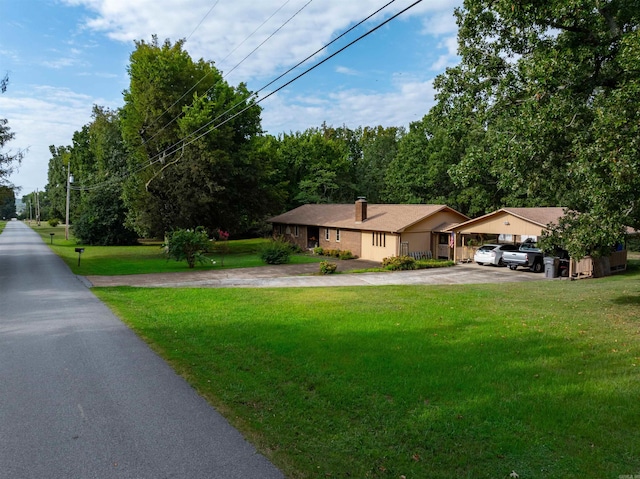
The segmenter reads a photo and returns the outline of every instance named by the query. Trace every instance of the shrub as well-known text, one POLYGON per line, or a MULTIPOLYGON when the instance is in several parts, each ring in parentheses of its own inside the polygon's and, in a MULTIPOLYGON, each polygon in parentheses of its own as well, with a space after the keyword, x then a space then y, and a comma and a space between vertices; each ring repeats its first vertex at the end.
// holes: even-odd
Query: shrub
POLYGON ((347 260, 354 259, 355 257, 351 252, 351 251, 346 250, 344 251, 340 251, 339 255, 339 259, 343 260, 347 260))
POLYGON ((178 229, 168 234, 166 242, 163 246, 166 250, 167 255, 177 261, 186 261, 189 268, 194 268, 196 261, 202 263, 208 261, 204 255, 209 250, 211 243, 205 229, 199 225, 195 230, 185 229, 178 229))
POLYGON ((331 274, 335 273, 335 272, 337 268, 337 264, 328 262, 329 261, 323 261, 321 262, 320 263, 320 273, 324 275, 331 274))
POLYGON ((324 253, 324 249, 321 247, 314 247, 313 251, 315 255, 323 255, 324 253))
POLYGON ((455 266, 455 261, 446 260, 428 259, 426 260, 417 260, 416 265, 417 269, 426 269, 433 268, 448 267, 455 266))
POLYGON ((292 252, 292 245, 286 241, 281 239, 271 241, 260 250, 260 257, 262 261, 268 264, 284 264, 289 262, 289 259, 292 252))
POLYGON ((408 256, 397 256, 393 257, 389 257, 383 259, 382 267, 386 269, 394 271, 399 270, 412 270, 416 269, 416 261, 412 257, 408 256))
POLYGON ((59 220, 55 218, 51 218, 53 219, 49 219, 48 222, 49 226, 54 227, 54 228, 60 224, 60 220, 59 220))

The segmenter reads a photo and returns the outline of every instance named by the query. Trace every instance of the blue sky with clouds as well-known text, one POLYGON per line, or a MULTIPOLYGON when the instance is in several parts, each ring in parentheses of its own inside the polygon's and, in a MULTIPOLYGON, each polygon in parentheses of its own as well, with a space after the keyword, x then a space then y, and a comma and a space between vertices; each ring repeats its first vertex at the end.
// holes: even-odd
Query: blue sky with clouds
MULTIPOLYGON (((192 57, 215 61, 231 84, 245 83, 255 91, 384 5, 386 0, 171 0, 0 0, 0 73, 10 75, 9 89, 0 98, 0 118, 7 118, 16 139, 7 145, 9 150, 29 149, 20 168, 10 179, 25 194, 46 185, 49 145, 69 145, 74 133, 89 121, 93 104, 115 108, 122 106, 122 91, 128 88, 127 65, 136 39, 150 40, 154 33, 161 40, 187 38, 185 47, 192 57), (280 27, 279 31, 252 53, 270 35, 280 27)), ((263 128, 270 134, 301 130, 326 123, 336 126, 407 126, 424 115, 434 102, 433 79, 447 67, 456 63, 456 28, 453 12, 462 0, 424 0, 402 15, 262 103, 263 128)), ((275 88, 314 63, 323 59, 392 15, 412 4, 416 0, 397 0, 380 14, 271 87, 275 88)))

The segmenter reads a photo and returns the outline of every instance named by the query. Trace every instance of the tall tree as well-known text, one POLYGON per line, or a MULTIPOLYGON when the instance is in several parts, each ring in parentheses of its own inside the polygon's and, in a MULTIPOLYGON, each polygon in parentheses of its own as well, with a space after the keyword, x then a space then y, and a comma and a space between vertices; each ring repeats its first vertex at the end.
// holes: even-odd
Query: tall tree
POLYGON ((123 137, 131 153, 129 167, 131 174, 125 188, 125 198, 130 214, 130 221, 141 235, 160 236, 173 228, 203 226, 214 228, 221 226, 233 230, 240 224, 248 224, 265 213, 269 192, 261 189, 261 177, 269 169, 259 162, 252 150, 256 137, 261 133, 259 108, 253 105, 252 95, 243 84, 233 87, 227 84, 212 62, 201 60, 194 62, 183 48, 183 40, 172 44, 167 40, 161 46, 155 37, 151 43, 137 42, 129 65, 130 85, 124 96, 125 102, 122 112, 123 137))
MULTIPOLYGON (((9 175, 13 172, 15 167, 19 165, 24 155, 23 151, 14 152, 8 151, 3 151, 7 143, 16 137, 8 125, 8 120, 0 117, 0 185, 5 185, 9 175)), ((9 79, 7 74, 0 81, 0 92, 5 93, 6 91, 9 79)))
POLYGON ((279 139, 278 158, 278 169, 281 175, 281 181, 287 185, 288 201, 284 208, 289 209, 308 203, 337 203, 352 202, 356 196, 355 185, 353 181, 354 173, 353 150, 345 139, 346 131, 339 132, 324 125, 320 128, 310 128, 305 131, 281 135, 279 139))
POLYGON ((399 143, 405 134, 405 128, 376 126, 378 127, 366 127, 358 129, 361 152, 361 157, 357 159, 355 167, 355 183, 358 196, 364 196, 372 203, 380 203, 384 201, 388 201, 386 177, 389 168, 396 158, 399 143))
POLYGON ((48 182, 45 188, 49 203, 49 218, 53 218, 61 220, 65 220, 66 214, 66 193, 68 169, 71 158, 70 152, 72 147, 58 147, 51 145, 49 148, 51 156, 48 165, 48 182))
POLYGON ((102 245, 119 245, 136 244, 138 236, 126 223, 126 209, 122 196, 122 180, 126 175, 127 154, 122 137, 118 112, 94 105, 92 118, 92 122, 74 135, 74 144, 71 154, 77 178, 74 178, 80 190, 79 213, 74 225, 74 234, 82 243, 102 245))
POLYGON ((466 140, 458 162, 450 168, 453 178, 463 187, 480 187, 501 205, 543 206, 552 205, 565 206, 581 214, 569 217, 563 232, 571 253, 578 256, 589 253, 593 245, 570 239, 589 233, 606 247, 621 240, 625 225, 640 225, 640 209, 637 192, 640 188, 638 134, 640 111, 638 50, 640 18, 640 3, 631 0, 521 1, 465 0, 462 8, 456 11, 459 28, 460 65, 450 69, 436 80, 438 108, 443 126, 449 130, 464 125, 466 140))

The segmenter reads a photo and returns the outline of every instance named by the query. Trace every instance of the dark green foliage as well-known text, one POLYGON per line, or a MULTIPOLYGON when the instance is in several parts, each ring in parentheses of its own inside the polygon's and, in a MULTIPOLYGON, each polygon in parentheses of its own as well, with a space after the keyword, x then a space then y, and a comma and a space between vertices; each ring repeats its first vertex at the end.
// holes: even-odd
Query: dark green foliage
POLYGON ((125 224, 126 210, 120 195, 121 191, 119 185, 111 184, 94 191, 87 196, 83 204, 83 212, 73 225, 73 232, 78 241, 83 244, 108 246, 133 245, 137 244, 138 234, 125 224))
POLYGON ((280 208, 280 191, 273 188, 269 145, 260 140, 260 107, 251 106, 255 100, 244 84, 233 87, 227 84, 212 62, 192 60, 183 47, 183 41, 160 43, 155 36, 152 42, 137 41, 129 66, 130 85, 124 96, 125 104, 122 110, 122 133, 129 151, 129 168, 138 172, 126 181, 124 199, 129 211, 129 221, 141 235, 154 237, 173 227, 190 228, 203 225, 211 230, 221 226, 232 234, 260 228, 258 222, 272 211, 280 208))
POLYGON ((0 220, 5 219, 9 219, 17 216, 16 209, 15 194, 13 188, 6 186, 0 185, 0 220))
POLYGON ((181 229, 175 230, 167 234, 167 242, 163 245, 169 258, 175 259, 177 261, 186 261, 189 268, 194 268, 197 262, 204 263, 208 261, 205 255, 210 250, 212 243, 203 227, 198 227, 194 230, 188 229, 181 229))
POLYGON ((293 250, 291 244, 283 240, 277 239, 271 241, 260 249, 260 257, 263 262, 274 265, 288 263, 293 250))
POLYGON ((56 228, 60 223, 60 219, 59 221, 57 218, 51 218, 53 219, 49 219, 48 222, 49 226, 56 228))
POLYGON ((459 50, 461 63, 436 79, 438 105, 431 111, 446 139, 444 145, 457 151, 458 158, 449 162, 449 171, 465 200, 458 203, 468 205, 463 211, 473 214, 505 206, 564 206, 579 213, 568 217, 557 240, 566 242, 572 256, 582 256, 594 247, 594 239, 604 248, 619 241, 624 227, 640 225, 640 206, 637 193, 640 189, 640 70, 637 59, 640 52, 640 5, 636 2, 602 2, 595 0, 579 2, 551 1, 496 2, 488 0, 466 0, 463 7, 457 10, 459 50))

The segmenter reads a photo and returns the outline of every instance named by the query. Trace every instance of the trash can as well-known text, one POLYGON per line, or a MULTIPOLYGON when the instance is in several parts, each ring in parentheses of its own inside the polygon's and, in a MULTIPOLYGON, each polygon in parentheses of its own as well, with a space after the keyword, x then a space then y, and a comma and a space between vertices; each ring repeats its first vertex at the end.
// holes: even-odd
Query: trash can
POLYGON ((555 257, 544 257, 545 273, 545 278, 558 278, 559 262, 559 258, 555 257))

